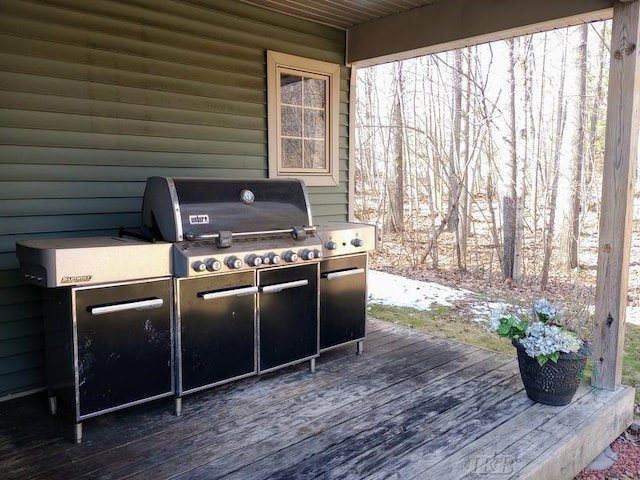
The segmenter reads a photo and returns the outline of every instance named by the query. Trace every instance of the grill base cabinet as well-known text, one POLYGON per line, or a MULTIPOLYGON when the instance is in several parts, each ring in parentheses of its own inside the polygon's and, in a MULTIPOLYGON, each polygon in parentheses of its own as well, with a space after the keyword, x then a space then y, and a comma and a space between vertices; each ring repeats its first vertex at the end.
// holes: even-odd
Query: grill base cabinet
POLYGON ((321 272, 320 287, 320 349, 323 351, 353 342, 358 342, 358 352, 362 353, 362 341, 365 337, 367 292, 366 280, 367 276, 367 253, 324 260, 320 263, 321 272))
POLYGON ((176 280, 177 314, 177 329, 180 333, 178 351, 178 396, 257 373, 255 313, 257 290, 254 272, 249 272, 176 280))
POLYGON ((311 370, 314 370, 314 359, 319 355, 318 330, 318 263, 306 265, 271 269, 258 272, 260 290, 259 299, 259 372, 263 372, 311 359, 311 370))
POLYGON ((173 395, 173 349, 171 280, 166 278, 109 285, 48 289, 44 290, 45 304, 45 329, 47 382, 50 398, 50 407, 55 413, 58 398, 71 409, 76 423, 75 440, 80 443, 82 435, 81 422, 86 419, 123 408, 173 395))

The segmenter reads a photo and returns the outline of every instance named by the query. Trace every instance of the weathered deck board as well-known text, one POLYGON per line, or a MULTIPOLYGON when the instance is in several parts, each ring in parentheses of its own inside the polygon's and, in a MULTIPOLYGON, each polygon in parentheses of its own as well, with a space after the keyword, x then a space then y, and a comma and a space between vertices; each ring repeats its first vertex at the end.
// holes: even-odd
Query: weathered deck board
POLYGON ((371 320, 363 356, 354 355, 354 346, 327 352, 318 359, 316 374, 309 374, 306 364, 214 388, 185 397, 183 416, 175 417, 171 400, 164 400, 91 419, 84 423, 84 441, 79 446, 71 442, 71 424, 67 418, 47 416, 44 399, 37 396, 0 403, 0 470, 9 478, 74 479, 172 478, 193 479, 390 478, 468 478, 481 474, 482 478, 572 478, 571 472, 599 453, 592 450, 608 443, 632 420, 633 388, 609 393, 583 385, 574 403, 566 407, 549 407, 530 401, 524 393, 514 357, 430 336, 407 328, 371 320), (585 432, 600 430, 597 446, 584 447, 585 432), (565 443, 583 455, 553 455, 565 443))

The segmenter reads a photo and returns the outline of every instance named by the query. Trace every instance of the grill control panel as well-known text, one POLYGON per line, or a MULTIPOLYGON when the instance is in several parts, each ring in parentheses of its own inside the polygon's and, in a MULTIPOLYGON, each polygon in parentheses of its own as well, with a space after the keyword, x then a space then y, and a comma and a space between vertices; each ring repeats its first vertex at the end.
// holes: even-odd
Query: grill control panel
POLYGON ((375 250, 377 244, 376 229, 374 225, 350 222, 328 222, 328 223, 317 225, 317 233, 321 240, 322 244, 322 249, 321 254, 324 258, 359 253, 375 250))
POLYGON ((318 261, 323 255, 322 248, 319 237, 315 235, 310 235, 300 241, 289 237, 264 238, 252 240, 234 241, 232 248, 219 248, 215 242, 179 242, 174 245, 173 271, 177 277, 189 277, 234 271, 243 271, 283 265, 308 263, 318 261))

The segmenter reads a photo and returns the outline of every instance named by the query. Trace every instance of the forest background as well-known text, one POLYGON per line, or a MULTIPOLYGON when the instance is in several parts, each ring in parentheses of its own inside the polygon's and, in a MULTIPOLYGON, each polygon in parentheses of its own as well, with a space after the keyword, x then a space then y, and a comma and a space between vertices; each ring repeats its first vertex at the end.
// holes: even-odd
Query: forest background
MULTIPOLYGON (((485 295, 525 301, 542 296, 583 309, 594 302, 607 95, 611 21, 605 21, 520 37, 362 69, 357 71, 356 144, 356 218, 378 226, 379 247, 371 266, 410 277, 463 287, 485 295)), ((638 240, 634 233, 628 304, 635 307, 639 302, 640 271, 637 267, 638 240)), ((639 227, 634 215, 634 232, 639 227)))

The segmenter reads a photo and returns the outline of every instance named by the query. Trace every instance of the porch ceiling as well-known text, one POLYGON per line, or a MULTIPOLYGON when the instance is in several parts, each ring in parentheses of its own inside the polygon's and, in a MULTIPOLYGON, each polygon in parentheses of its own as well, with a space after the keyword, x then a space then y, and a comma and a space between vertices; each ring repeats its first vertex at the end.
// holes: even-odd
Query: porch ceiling
POLYGON ((343 29, 347 29, 356 25, 423 6, 443 1, 445 0, 242 0, 244 2, 293 16, 343 29))
POLYGON ((347 63, 359 66, 365 66, 429 54, 491 41, 599 20, 611 18, 614 0, 539 0, 535 2, 527 0, 283 0, 241 0, 247 3, 304 19, 342 29, 348 31, 346 53, 347 63))

